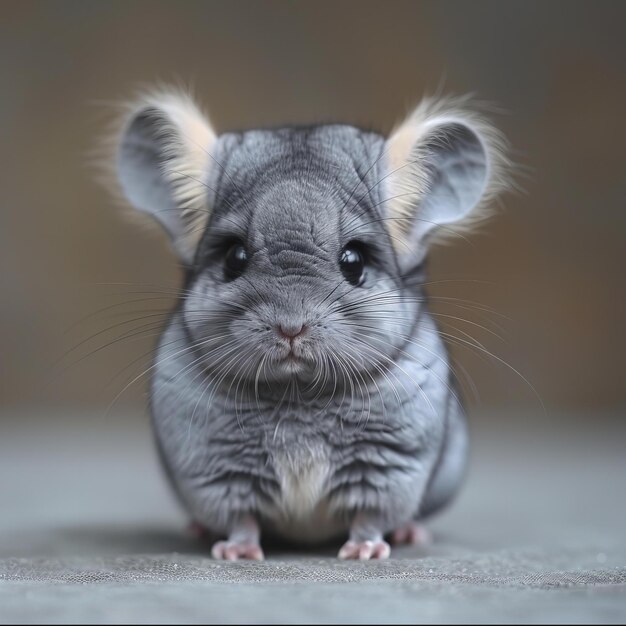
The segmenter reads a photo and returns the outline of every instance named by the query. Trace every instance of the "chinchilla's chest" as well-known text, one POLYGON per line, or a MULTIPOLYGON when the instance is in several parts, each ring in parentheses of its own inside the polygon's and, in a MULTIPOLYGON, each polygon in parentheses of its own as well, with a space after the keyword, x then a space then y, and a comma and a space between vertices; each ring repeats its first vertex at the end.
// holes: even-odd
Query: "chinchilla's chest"
POLYGON ((219 429, 208 428, 206 441, 207 451, 213 467, 236 465, 238 472, 249 472, 251 481, 274 514, 286 521, 323 518, 328 504, 360 484, 376 484, 384 488, 393 488, 393 473, 400 468, 407 474, 415 467, 416 451, 422 437, 408 422, 382 414, 372 409, 367 413, 355 410, 351 413, 339 405, 308 405, 303 403, 265 413, 240 411, 235 429, 222 423, 219 429))
POLYGON ((354 444, 339 440, 337 434, 339 427, 331 414, 313 416, 308 406, 293 406, 264 411, 253 410, 248 414, 240 410, 236 430, 223 424, 218 431, 207 427, 206 446, 214 465, 219 457, 222 465, 231 465, 236 458, 240 471, 248 472, 251 480, 265 504, 284 518, 297 519, 308 517, 324 500, 330 491, 335 473, 341 465, 345 450, 354 444))

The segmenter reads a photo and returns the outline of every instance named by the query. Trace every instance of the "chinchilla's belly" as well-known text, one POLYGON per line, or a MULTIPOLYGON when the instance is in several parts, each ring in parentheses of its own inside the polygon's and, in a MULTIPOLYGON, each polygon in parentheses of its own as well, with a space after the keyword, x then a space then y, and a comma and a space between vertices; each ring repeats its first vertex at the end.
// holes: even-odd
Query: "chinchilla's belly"
POLYGON ((291 452, 275 451, 271 454, 275 473, 280 485, 279 497, 275 501, 274 515, 267 525, 267 530, 287 539, 302 542, 318 542, 330 539, 348 531, 348 524, 331 511, 329 499, 329 489, 332 471, 330 456, 323 443, 318 440, 317 445, 309 446, 292 446, 291 452))

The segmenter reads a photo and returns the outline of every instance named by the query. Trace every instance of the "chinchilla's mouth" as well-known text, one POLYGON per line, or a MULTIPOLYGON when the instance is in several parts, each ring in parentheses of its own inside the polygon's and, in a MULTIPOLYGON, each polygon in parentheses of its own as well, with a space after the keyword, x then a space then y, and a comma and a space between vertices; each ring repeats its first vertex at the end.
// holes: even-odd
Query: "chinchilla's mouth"
POLYGON ((309 364, 307 361, 296 355, 290 353, 277 361, 281 367, 290 371, 299 371, 304 368, 309 364))
POLYGON ((301 348, 292 346, 289 348, 281 347, 274 355, 273 362, 281 364, 311 364, 311 359, 306 357, 301 348))
POLYGON ((280 376, 286 375, 289 377, 296 375, 305 375, 312 372, 314 367, 314 363, 303 355, 294 353, 294 351, 289 351, 284 354, 276 355, 269 366, 274 372, 280 376))

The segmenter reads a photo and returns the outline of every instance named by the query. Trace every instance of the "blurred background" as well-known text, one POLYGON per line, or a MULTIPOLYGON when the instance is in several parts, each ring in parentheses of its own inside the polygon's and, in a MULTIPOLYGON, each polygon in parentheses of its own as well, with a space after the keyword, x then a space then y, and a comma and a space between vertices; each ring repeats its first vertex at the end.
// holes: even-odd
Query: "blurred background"
POLYGON ((89 158, 111 119, 110 105, 157 81, 190 84, 218 130, 335 120, 387 131, 426 93, 473 94, 499 108, 491 117, 511 142, 513 158, 522 166, 518 180, 524 191, 506 196, 500 213, 474 238, 432 251, 432 292, 442 298, 436 306, 446 331, 462 340, 477 339, 485 350, 457 341, 453 349, 471 406, 500 420, 510 408, 539 414, 544 402, 549 420, 561 415, 611 415, 619 419, 626 402, 624 371, 625 338, 626 188, 624 149, 626 138, 626 4, 618 2, 299 2, 265 1, 191 2, 40 2, 4 0, 0 9, 1 245, 0 351, 2 355, 1 400, 6 419, 28 408, 105 410, 115 399, 115 407, 143 409, 145 378, 124 389, 147 365, 159 318, 141 318, 171 306, 170 291, 178 286, 181 275, 163 234, 134 227, 98 182, 89 158), (162 300, 135 302, 157 290, 162 300))
MULTIPOLYGON (((1 1, 0 6, 0 541, 0 621, 116 622, 151 621, 208 621, 211 614, 226 621, 290 623, 304 615, 367 621, 465 620, 484 621, 624 621, 626 384, 624 375, 626 290, 626 67, 626 2, 266 1, 1 1), (504 196, 502 208, 478 235, 432 251, 430 288, 438 318, 449 338, 470 411, 472 450, 469 479, 453 508, 435 522, 435 547, 395 553, 413 559, 412 582, 400 576, 396 595, 383 598, 390 586, 330 586, 290 585, 275 603, 284 566, 228 572, 270 572, 263 596, 219 583, 227 573, 204 559, 210 549, 182 532, 186 522, 160 473, 147 419, 145 370, 165 312, 182 276, 163 232, 134 225, 98 181, 92 157, 112 118, 112 106, 158 81, 192 86, 218 131, 294 123, 341 121, 386 132, 427 93, 473 94, 490 105, 491 118, 509 139, 522 191, 504 196), (555 592, 519 591, 536 583, 540 571, 555 592), (218 585, 197 584, 198 576, 214 572, 218 585), (160 585, 131 586, 124 596, 123 585, 156 578, 160 585), (74 555, 86 560, 78 569, 59 560, 74 555), (492 591, 467 592, 480 578, 492 591), (346 589, 361 595, 346 611, 346 589), (113 556, 113 564, 92 557, 113 556)), ((389 570, 338 568, 332 561, 332 579, 348 582, 389 570)))

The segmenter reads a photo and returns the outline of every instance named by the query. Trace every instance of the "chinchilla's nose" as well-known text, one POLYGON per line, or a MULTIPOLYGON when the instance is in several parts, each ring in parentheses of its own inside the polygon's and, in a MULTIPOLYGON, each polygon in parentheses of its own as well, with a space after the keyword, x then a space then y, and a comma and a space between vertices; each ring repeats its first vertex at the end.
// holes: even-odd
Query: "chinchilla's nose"
POLYGON ((277 331, 280 336, 285 338, 291 341, 297 337, 305 333, 307 329, 306 325, 300 322, 292 322, 288 323, 282 323, 277 326, 277 331))

